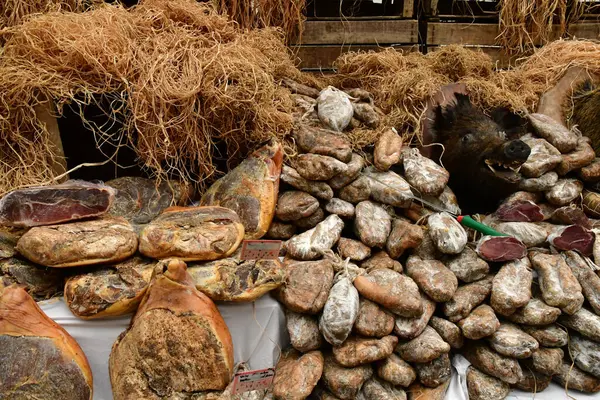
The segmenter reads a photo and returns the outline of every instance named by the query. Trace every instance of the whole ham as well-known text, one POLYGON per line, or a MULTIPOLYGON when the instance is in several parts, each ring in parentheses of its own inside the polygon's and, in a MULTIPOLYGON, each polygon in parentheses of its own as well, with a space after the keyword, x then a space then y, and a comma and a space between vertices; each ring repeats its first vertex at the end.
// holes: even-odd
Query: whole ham
POLYGON ((0 399, 32 399, 91 400, 93 396, 93 384, 92 373, 86 357, 79 345, 65 330, 43 313, 34 300, 24 289, 15 285, 5 287, 0 284, 0 366, 0 399))
POLYGON ((283 154, 281 145, 273 140, 253 153, 235 168, 214 183, 204 194, 201 199, 200 204, 204 206, 219 206, 231 209, 238 214, 245 229, 244 239, 253 240, 262 238, 268 230, 274 215, 279 191, 279 181, 283 160, 283 154))
POLYGON ((132 399, 144 399, 187 398, 190 393, 225 389, 230 382, 233 372, 233 346, 230 333, 215 304, 207 297, 197 290, 184 262, 175 258, 158 263, 154 271, 151 282, 129 328, 119 336, 113 346, 109 360, 109 371, 114 400, 132 399))

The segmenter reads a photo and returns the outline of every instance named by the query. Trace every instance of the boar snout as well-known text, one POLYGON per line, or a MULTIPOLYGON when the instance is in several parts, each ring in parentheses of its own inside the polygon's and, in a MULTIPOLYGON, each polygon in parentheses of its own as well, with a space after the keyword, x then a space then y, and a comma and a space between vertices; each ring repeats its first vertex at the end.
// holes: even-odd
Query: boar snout
POLYGON ((512 140, 504 145, 503 152, 506 158, 512 161, 526 161, 530 155, 531 149, 527 144, 520 140, 512 140))

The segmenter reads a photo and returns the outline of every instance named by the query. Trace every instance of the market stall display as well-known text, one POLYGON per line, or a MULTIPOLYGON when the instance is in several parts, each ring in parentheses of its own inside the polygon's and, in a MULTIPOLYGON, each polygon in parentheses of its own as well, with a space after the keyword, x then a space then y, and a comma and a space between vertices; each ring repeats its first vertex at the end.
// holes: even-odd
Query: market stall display
MULTIPOLYGON (((20 109, 0 121, 0 129, 15 134, 1 138, 0 150, 19 142, 26 163, 49 139, 28 107, 39 101, 32 88, 67 102, 77 89, 95 94, 119 91, 126 96, 128 141, 157 179, 123 176, 105 183, 65 180, 37 164, 20 175, 11 166, 1 178, 0 226, 0 337, 8 343, 0 357, 30 365, 34 359, 16 341, 52 343, 42 348, 57 362, 48 371, 75 389, 63 397, 92 398, 92 369, 81 347, 34 302, 62 296, 73 318, 98 326, 124 320, 103 358, 109 369, 103 390, 110 386, 113 399, 332 399, 391 400, 442 398, 459 393, 474 399, 507 398, 517 390, 539 394, 557 387, 590 394, 600 392, 600 281, 599 202, 597 142, 579 98, 594 100, 595 76, 580 73, 583 65, 593 70, 591 55, 580 55, 574 70, 556 50, 562 43, 545 47, 513 71, 495 72, 483 59, 460 48, 445 49, 436 54, 406 56, 389 51, 343 56, 335 76, 315 78, 299 73, 273 30, 242 31, 207 5, 185 0, 150 0, 130 10, 111 5, 85 13, 42 16, 11 30, 7 37, 0 69, 8 74, 0 83, 1 107, 20 109), (235 394, 236 373, 251 367, 235 365, 246 328, 221 314, 222 301, 241 306, 275 299, 289 343, 279 337, 272 348, 283 345, 281 355, 269 357, 274 379, 262 389, 235 394), (97 27, 97 35, 81 37, 76 52, 61 24, 67 21, 82 32, 97 27), (225 145, 229 169, 220 177, 212 157, 225 145), (541 72, 534 62, 563 60, 561 72, 541 72), (49 48, 61 56, 66 78, 58 82, 49 48), (85 48, 109 36, 124 48, 85 48), (275 255, 262 250, 249 257, 248 245, 276 245, 275 255), (32 62, 24 44, 37 45, 39 58, 32 62), (39 136, 40 142, 25 142, 25 127, 39 136), (118 69, 101 66, 104 59, 121 60, 118 69), (37 323, 20 324, 20 314, 34 316, 37 323), (155 48, 171 50, 155 64, 155 48), (79 73, 81 63, 89 66, 87 75, 79 73), (179 90, 164 89, 175 79, 179 90)), ((63 387, 47 388, 42 363, 0 381, 2 394, 25 389, 41 398, 63 396, 63 387)), ((588 45, 573 42, 572 51, 588 45)))

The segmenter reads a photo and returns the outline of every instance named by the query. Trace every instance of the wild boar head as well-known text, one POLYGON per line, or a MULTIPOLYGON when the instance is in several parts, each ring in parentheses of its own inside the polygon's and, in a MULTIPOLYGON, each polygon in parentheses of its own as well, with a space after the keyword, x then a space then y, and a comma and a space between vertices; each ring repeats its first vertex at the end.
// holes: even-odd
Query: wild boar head
MULTIPOLYGON (((440 143, 444 148, 430 154, 431 158, 440 163, 450 172, 449 186, 455 193, 463 211, 470 213, 486 213, 494 210, 498 203, 510 194, 518 190, 518 184, 522 178, 519 172, 520 167, 528 158, 531 150, 527 144, 520 140, 512 140, 507 134, 507 129, 474 107, 465 93, 453 93, 453 101, 446 102, 445 106, 440 104, 433 107, 432 119, 428 134, 430 143, 440 143)), ((507 120, 513 119, 510 123, 512 132, 519 129, 514 127, 514 113, 507 120)), ((510 114, 496 112, 495 116, 501 116, 506 119, 510 114)))

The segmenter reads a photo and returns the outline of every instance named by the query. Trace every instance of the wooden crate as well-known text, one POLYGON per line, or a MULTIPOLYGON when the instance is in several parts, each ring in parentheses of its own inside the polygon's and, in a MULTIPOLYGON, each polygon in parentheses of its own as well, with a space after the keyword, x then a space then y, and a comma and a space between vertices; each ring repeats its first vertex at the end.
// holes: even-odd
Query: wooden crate
POLYGON ((296 55, 301 61, 299 68, 308 71, 320 70, 327 71, 332 71, 334 61, 343 54, 352 51, 380 51, 386 48, 391 48, 400 49, 405 52, 410 52, 419 51, 418 45, 390 45, 386 46, 368 45, 356 45, 342 46, 330 45, 318 46, 307 45, 292 48, 296 55))
POLYGON ((332 0, 308 0, 306 4, 306 16, 309 18, 339 18, 374 17, 393 16, 407 18, 414 18, 414 8, 415 0, 352 0, 348 1, 332 0))
MULTIPOLYGON (((496 38, 500 33, 498 25, 494 23, 474 23, 452 22, 428 22, 426 39, 427 47, 427 51, 434 51, 441 46, 452 44, 460 44, 480 49, 490 55, 499 67, 505 68, 514 63, 518 57, 509 55, 496 44, 496 38)), ((600 39, 600 24, 593 22, 584 20, 571 25, 566 36, 569 37, 583 39, 600 39)), ((556 26, 555 33, 552 40, 560 38, 559 26, 556 26)), ((535 43, 537 46, 542 45, 542 43, 535 43)))
MULTIPOLYGON (((480 22, 487 19, 497 21, 499 10, 498 8, 499 4, 499 0, 418 0, 420 6, 423 10, 425 15, 442 19, 443 20, 461 20, 470 19, 480 22)), ((578 0, 585 3, 586 9, 582 19, 596 19, 600 14, 600 0, 578 0)), ((573 10, 573 4, 569 4, 569 10, 573 10)))
POLYGON ((400 48, 407 51, 418 51, 419 37, 418 21, 413 19, 403 19, 395 17, 373 19, 369 18, 355 18, 351 20, 330 19, 324 20, 306 20, 304 32, 299 42, 293 45, 292 49, 302 61, 300 68, 309 70, 320 69, 328 70, 332 68, 333 61, 342 54, 349 51, 359 51, 380 50, 387 47, 400 48))

